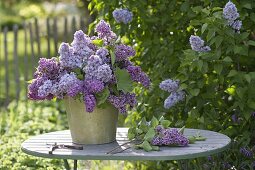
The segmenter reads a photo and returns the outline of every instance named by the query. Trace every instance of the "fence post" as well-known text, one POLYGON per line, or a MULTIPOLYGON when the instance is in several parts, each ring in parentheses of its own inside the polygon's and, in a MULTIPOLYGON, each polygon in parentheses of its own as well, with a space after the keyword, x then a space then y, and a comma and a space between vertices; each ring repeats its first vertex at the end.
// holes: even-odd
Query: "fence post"
POLYGON ((72 21, 72 34, 74 34, 76 30, 76 20, 75 16, 73 16, 72 21))
POLYGON ((40 33, 39 29, 38 20, 39 19, 35 18, 35 33, 37 44, 38 53, 37 54, 40 59, 41 55, 41 50, 40 39, 40 35, 39 31, 40 33))
POLYGON ((50 20, 48 17, 46 21, 47 31, 47 40, 48 52, 48 56, 46 57, 50 58, 51 57, 50 50, 50 20))
MULTIPOLYGON (((28 67, 29 69, 28 62, 27 47, 27 25, 24 21, 23 25, 24 33, 24 75, 25 89, 25 93, 26 95, 27 93, 27 87, 28 75, 28 67)), ((27 101, 27 94, 26 96, 25 100, 26 99, 27 101)))
POLYGON ((57 22, 57 18, 54 18, 53 23, 53 29, 54 33, 53 34, 54 42, 55 52, 54 53, 56 57, 58 53, 58 33, 57 22))
POLYGON ((8 64, 8 46, 7 39, 8 27, 5 27, 4 30, 4 52, 5 68, 5 84, 6 90, 5 97, 6 95, 5 105, 7 108, 7 106, 9 102, 9 73, 8 69, 9 71, 8 64))
POLYGON ((34 72, 35 65, 35 61, 34 48, 33 41, 34 43, 33 33, 32 26, 31 22, 29 22, 29 26, 30 40, 31 53, 31 57, 32 69, 34 72))
POLYGON ((18 40, 18 25, 15 24, 13 27, 14 39, 14 49, 13 53, 14 65, 15 78, 16 86, 16 98, 17 102, 19 101, 20 91, 20 87, 19 72, 19 64, 17 52, 18 40))

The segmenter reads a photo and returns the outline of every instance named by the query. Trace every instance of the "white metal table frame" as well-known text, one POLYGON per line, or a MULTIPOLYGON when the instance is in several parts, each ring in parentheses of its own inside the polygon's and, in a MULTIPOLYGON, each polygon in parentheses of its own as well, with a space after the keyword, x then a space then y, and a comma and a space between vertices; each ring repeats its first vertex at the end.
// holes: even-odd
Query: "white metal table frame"
MULTIPOLYGON (((230 146, 231 140, 228 136, 215 132, 206 130, 194 129, 190 129, 186 128, 184 132, 184 136, 192 136, 199 132, 202 136, 208 138, 204 141, 197 141, 193 144, 190 144, 186 147, 160 147, 160 151, 156 151, 146 152, 142 150, 138 150, 130 148, 120 153, 112 154, 105 154, 114 148, 123 144, 129 141, 127 137, 128 128, 118 128, 116 134, 116 141, 111 143, 99 145, 83 145, 83 150, 64 149, 60 149, 54 150, 53 154, 49 154, 49 146, 46 144, 54 144, 55 142, 59 144, 65 144, 72 145, 72 141, 71 136, 69 130, 59 131, 47 133, 32 137, 27 140, 23 142, 21 147, 22 151, 30 155, 47 158, 56 159, 65 159, 65 166, 68 170, 68 166, 67 159, 71 159, 74 160, 74 169, 77 169, 77 160, 137 160, 135 161, 144 160, 184 160, 196 158, 201 157, 205 157, 214 154, 219 153, 225 150, 230 146)), ((187 163, 184 163, 183 169, 187 169, 187 163)), ((121 146, 122 149, 125 149, 125 146, 121 146)))

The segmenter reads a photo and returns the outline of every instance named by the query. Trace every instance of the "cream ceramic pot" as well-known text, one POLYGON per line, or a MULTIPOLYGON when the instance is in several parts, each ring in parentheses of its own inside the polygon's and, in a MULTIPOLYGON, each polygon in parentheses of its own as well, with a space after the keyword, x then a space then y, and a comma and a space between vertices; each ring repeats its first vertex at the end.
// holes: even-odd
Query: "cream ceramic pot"
POLYGON ((91 113, 86 112, 86 110, 84 102, 81 102, 70 97, 66 97, 64 100, 67 114, 68 122, 70 130, 73 143, 80 144, 101 144, 108 143, 112 142, 116 140, 116 132, 118 117, 118 111, 113 106, 109 104, 106 108, 100 109, 102 108, 95 108, 93 112, 91 113))

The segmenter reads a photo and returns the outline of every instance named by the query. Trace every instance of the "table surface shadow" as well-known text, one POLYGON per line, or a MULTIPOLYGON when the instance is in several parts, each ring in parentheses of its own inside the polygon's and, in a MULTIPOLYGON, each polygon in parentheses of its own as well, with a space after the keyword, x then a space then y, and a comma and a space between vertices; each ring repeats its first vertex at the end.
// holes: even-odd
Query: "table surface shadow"
MULTIPOLYGON (((68 144, 72 145, 71 135, 69 130, 60 131, 52 132, 32 137, 22 143, 21 147, 22 151, 30 155, 47 158, 67 159, 80 160, 174 160, 189 159, 208 156, 214 154, 219 153, 227 149, 231 143, 231 139, 227 136, 220 133, 215 132, 206 130, 194 129, 190 129, 186 128, 184 132, 184 136, 190 136, 195 135, 198 131, 203 136, 207 138, 205 141, 197 141, 193 144, 190 144, 186 147, 160 147, 160 151, 155 151, 147 152, 142 150, 138 150, 130 148, 120 153, 112 154, 105 154, 114 148, 128 141, 127 134, 129 128, 118 128, 116 134, 116 141, 108 144, 96 145, 83 145, 83 150, 62 149, 58 149, 53 152, 53 154, 49 154, 49 146, 45 144, 52 144, 56 142, 59 144, 68 144)), ((121 149, 125 149, 124 145, 121 149)))

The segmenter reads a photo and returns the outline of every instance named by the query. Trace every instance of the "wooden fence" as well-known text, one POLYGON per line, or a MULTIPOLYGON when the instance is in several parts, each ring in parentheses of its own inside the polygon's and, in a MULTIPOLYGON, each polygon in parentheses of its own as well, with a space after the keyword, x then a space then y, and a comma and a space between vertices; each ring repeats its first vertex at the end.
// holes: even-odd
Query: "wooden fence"
POLYGON ((73 33, 77 30, 82 29, 86 34, 88 26, 92 19, 79 16, 71 16, 73 17, 55 18, 48 18, 45 20, 40 20, 36 18, 32 20, 24 22, 22 26, 14 25, 10 31, 6 26, 0 33, 0 94, 0 107, 6 106, 13 100, 27 100, 27 81, 32 79, 35 68, 37 66, 37 62, 40 57, 44 57, 49 58, 58 55, 58 47, 61 42, 72 42, 73 33))

